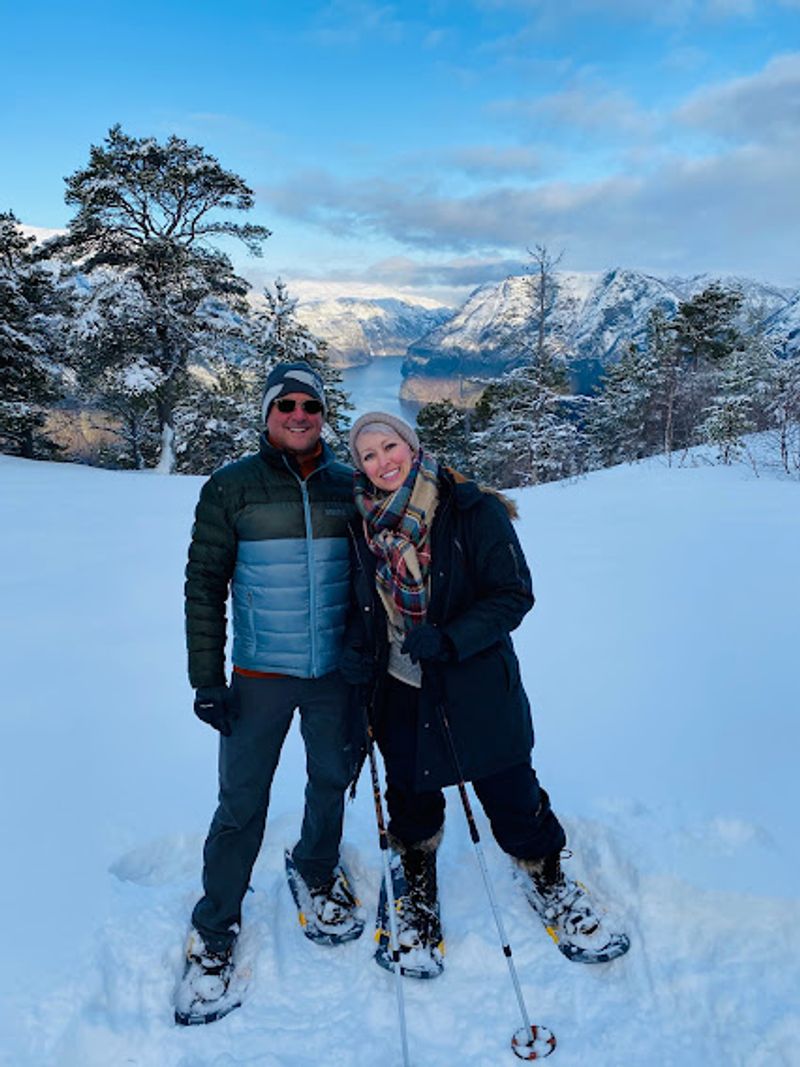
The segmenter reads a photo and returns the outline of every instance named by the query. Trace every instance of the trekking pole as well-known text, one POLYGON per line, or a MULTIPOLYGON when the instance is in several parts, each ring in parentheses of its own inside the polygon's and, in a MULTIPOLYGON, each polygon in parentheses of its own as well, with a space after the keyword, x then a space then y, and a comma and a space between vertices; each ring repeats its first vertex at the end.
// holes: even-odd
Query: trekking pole
POLYGON ((511 1044, 514 1053, 521 1059, 531 1061, 548 1057, 556 1048, 556 1038, 550 1030, 540 1025, 531 1025, 513 958, 511 947, 508 941, 486 864, 479 833, 472 809, 443 701, 439 699, 437 703, 437 708, 457 779, 457 786, 486 891, 504 954, 506 959, 524 1026, 513 1033, 511 1044))
POLYGON ((383 862, 385 887, 389 922, 391 955, 395 979, 401 1040, 404 1067, 410 1067, 408 1048, 403 985, 401 972, 400 955, 394 892, 391 873, 388 836, 385 822, 379 777, 375 752, 374 736, 369 709, 366 702, 363 706, 367 744, 379 841, 383 862))

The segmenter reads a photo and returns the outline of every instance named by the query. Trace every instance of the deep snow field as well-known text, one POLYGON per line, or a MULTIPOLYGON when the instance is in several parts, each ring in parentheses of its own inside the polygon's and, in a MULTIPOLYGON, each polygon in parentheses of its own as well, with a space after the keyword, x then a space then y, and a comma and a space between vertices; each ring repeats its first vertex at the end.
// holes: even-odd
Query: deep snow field
MULTIPOLYGON (((549 1026, 559 1038, 552 1067, 779 1067, 800 1064, 800 932, 798 622, 800 615, 800 485, 771 471, 713 466, 697 457, 672 469, 657 461, 595 473, 577 482, 518 491, 519 531, 533 571, 538 603, 515 637, 536 720, 536 767, 569 831, 574 857, 568 864, 632 936, 629 956, 607 965, 586 968, 562 959, 524 901, 480 814, 484 847, 532 1020, 549 1026)), ((276 778, 266 838, 246 904, 239 962, 250 975, 246 1004, 220 1023, 188 1030, 173 1026, 171 1001, 192 903, 199 893, 201 845, 215 802, 215 734, 194 718, 184 667, 181 577, 199 478, 113 472, 0 458, 0 602, 2 606, 2 722, 0 1064, 9 1067, 400 1067, 401 1058, 393 977, 374 966, 370 936, 334 950, 314 946, 301 935, 283 874, 282 853, 298 833, 304 781, 302 746, 293 728, 276 778)), ((455 790, 451 790, 439 871, 448 965, 437 982, 404 982, 413 1067, 513 1067, 510 1037, 521 1021, 455 790)), ((343 850, 371 923, 382 871, 367 773, 347 814, 343 850)))

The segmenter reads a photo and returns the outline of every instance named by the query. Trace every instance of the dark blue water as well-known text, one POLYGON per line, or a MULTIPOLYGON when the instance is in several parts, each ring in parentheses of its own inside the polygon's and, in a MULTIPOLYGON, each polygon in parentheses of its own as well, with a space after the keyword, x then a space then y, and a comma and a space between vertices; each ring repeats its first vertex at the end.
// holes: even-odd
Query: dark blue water
POLYGON ((414 425, 419 404, 400 401, 399 392, 402 380, 401 371, 403 357, 383 357, 374 359, 369 365, 343 370, 343 386, 350 394, 350 398, 355 408, 351 416, 354 420, 360 415, 371 410, 381 410, 402 417, 414 425))

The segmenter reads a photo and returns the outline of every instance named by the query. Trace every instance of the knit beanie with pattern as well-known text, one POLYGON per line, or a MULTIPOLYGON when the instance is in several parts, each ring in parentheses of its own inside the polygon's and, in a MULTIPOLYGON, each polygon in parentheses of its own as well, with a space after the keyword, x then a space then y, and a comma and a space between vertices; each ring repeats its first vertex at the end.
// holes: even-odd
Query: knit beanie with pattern
POLYGON ((302 361, 276 364, 269 373, 263 398, 261 412, 262 424, 266 422, 270 407, 275 400, 290 393, 300 393, 305 394, 319 401, 323 406, 323 416, 327 416, 327 407, 324 394, 324 384, 319 374, 308 364, 302 361))

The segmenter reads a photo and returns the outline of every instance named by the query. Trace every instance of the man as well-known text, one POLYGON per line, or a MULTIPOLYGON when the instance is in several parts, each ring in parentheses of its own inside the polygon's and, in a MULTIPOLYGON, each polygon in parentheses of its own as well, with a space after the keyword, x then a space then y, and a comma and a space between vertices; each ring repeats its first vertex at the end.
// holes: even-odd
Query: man
POLYGON ((264 395, 259 453, 229 464, 214 473, 202 488, 193 528, 186 575, 186 623, 190 681, 196 692, 194 713, 220 733, 219 803, 204 846, 203 895, 193 910, 185 974, 176 999, 176 1021, 183 1024, 213 1022, 240 1004, 234 977, 233 947, 241 924, 241 906, 263 838, 271 784, 295 708, 299 709, 308 767, 303 821, 299 840, 285 861, 306 934, 316 940, 334 944, 358 936, 364 927, 339 858, 345 792, 355 766, 348 721, 348 690, 337 671, 349 593, 348 522, 353 514, 351 468, 337 461, 320 436, 326 411, 322 380, 307 363, 280 363, 269 374, 264 395), (229 686, 225 674, 226 607, 229 591, 232 599, 233 671, 229 686))

